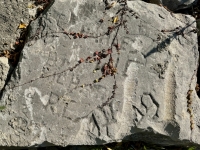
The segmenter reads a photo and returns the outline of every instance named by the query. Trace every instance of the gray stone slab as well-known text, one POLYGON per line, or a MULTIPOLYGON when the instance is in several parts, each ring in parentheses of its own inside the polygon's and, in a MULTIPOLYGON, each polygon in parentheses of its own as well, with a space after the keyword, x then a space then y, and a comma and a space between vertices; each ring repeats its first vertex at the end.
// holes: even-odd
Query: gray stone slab
POLYGON ((158 4, 160 5, 161 4, 169 9, 173 11, 178 11, 176 10, 184 9, 192 7, 192 5, 196 3, 198 1, 196 0, 150 0, 151 3, 158 4))
POLYGON ((1 69, 0 76, 0 91, 1 91, 5 84, 5 80, 6 81, 9 70, 9 68, 10 68, 8 63, 8 59, 4 57, 0 57, 0 71, 1 69))
MULTIPOLYGON (((127 140, 140 140, 167 145, 175 144, 185 145, 193 143, 200 144, 199 135, 198 117, 199 111, 199 99, 195 92, 196 79, 195 72, 198 62, 198 57, 197 34, 189 32, 195 28, 195 20, 191 16, 172 14, 163 8, 152 4, 148 4, 141 1, 128 1, 128 7, 136 14, 125 17, 129 34, 123 28, 119 28, 118 35, 118 40, 121 47, 119 56, 115 50, 112 55, 115 63, 117 62, 117 72, 116 77, 117 87, 115 97, 108 102, 104 107, 101 107, 112 94, 114 82, 113 76, 108 76, 97 83, 93 84, 93 81, 103 75, 100 70, 93 74, 93 70, 98 66, 96 63, 82 63, 72 71, 68 69, 76 64, 82 58, 93 55, 94 52, 109 48, 114 38, 114 32, 108 36, 103 36, 96 38, 81 38, 73 39, 62 33, 54 33, 62 31, 62 28, 69 32, 80 32, 86 35, 92 35, 96 36, 106 32, 108 26, 114 25, 109 19, 114 16, 120 7, 117 3, 114 7, 103 13, 105 6, 103 2, 99 0, 94 1, 88 0, 56 0, 50 9, 43 16, 32 22, 31 29, 29 37, 33 37, 38 31, 37 40, 33 40, 27 43, 21 55, 20 61, 4 91, 1 100, 1 105, 5 105, 6 109, 0 112, 1 123, 0 124, 0 142, 2 146, 28 146, 39 145, 45 142, 57 145, 83 145, 103 144, 116 141, 127 140), (192 105, 188 106, 188 90, 193 90, 189 96, 193 99, 192 105), (91 83, 93 85, 82 88, 78 86, 91 83), (194 127, 191 129, 192 120, 195 120, 194 127), (104 22, 100 25, 99 20, 103 18, 104 22), (192 112, 187 112, 188 108, 192 108, 192 112), (45 75, 50 77, 43 78, 45 75), (191 114, 194 114, 191 120, 191 114)), ((109 58, 102 60, 101 67, 109 58)))

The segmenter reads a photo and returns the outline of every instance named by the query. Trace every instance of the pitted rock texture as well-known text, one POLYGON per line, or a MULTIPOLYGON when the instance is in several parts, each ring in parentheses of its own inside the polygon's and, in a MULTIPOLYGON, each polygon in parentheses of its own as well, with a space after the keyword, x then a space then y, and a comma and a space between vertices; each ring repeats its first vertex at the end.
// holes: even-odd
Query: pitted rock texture
POLYGON ((33 0, 1 0, 0 5, 0 11, 1 9, 0 18, 0 52, 4 51, 5 50, 15 49, 14 45, 16 40, 16 39, 20 37, 21 29, 18 29, 20 23, 24 23, 24 24, 28 25, 30 21, 34 19, 37 12, 36 13, 36 8, 30 8, 31 4, 35 3, 34 2, 33 0))
POLYGON ((1 69, 0 76, 0 91, 1 91, 5 84, 5 80, 6 81, 9 70, 9 68, 10 68, 8 63, 8 59, 4 57, 0 57, 0 71, 1 69))
POLYGON ((108 20, 115 15, 119 8, 117 4, 111 9, 107 10, 105 15, 105 4, 100 0, 56 0, 49 10, 40 18, 34 21, 31 25, 31 32, 29 36, 31 37, 40 29, 37 35, 37 40, 28 42, 25 47, 21 55, 20 61, 4 91, 1 100, 1 105, 5 105, 6 109, 0 113, 0 118, 3 120, 0 125, 0 142, 2 146, 29 146, 38 145, 47 142, 58 145, 103 144, 116 141, 120 141, 124 139, 141 140, 167 145, 174 144, 186 145, 192 142, 200 144, 199 133, 200 135, 199 127, 196 123, 199 119, 199 100, 194 90, 196 81, 195 72, 198 62, 197 35, 190 31, 195 28, 195 20, 190 16, 172 14, 162 7, 140 1, 128 1, 128 6, 136 15, 126 17, 129 34, 122 28, 119 29, 118 36, 118 40, 121 46, 120 55, 113 51, 113 58, 117 64, 118 71, 116 75, 117 87, 115 96, 110 103, 103 107, 99 107, 112 95, 112 91, 114 80, 112 76, 105 77, 102 81, 83 88, 77 86, 92 83, 96 79, 101 76, 101 71, 93 72, 97 65, 96 63, 82 63, 72 71, 66 71, 68 68, 74 66, 80 58, 86 58, 95 52, 104 49, 108 49, 112 42, 115 32, 108 36, 101 36, 97 38, 76 39, 70 38, 65 34, 61 33, 56 33, 64 29, 68 32, 80 32, 84 34, 95 35, 99 35, 106 32, 108 27, 112 25, 112 22, 108 20), (193 90, 191 96, 193 100, 192 106, 194 109, 194 117, 195 123, 192 131, 190 115, 187 111, 187 96, 188 90, 193 90), (103 18, 105 21, 100 25, 99 20, 103 18), (51 75, 45 79, 39 77, 51 75))

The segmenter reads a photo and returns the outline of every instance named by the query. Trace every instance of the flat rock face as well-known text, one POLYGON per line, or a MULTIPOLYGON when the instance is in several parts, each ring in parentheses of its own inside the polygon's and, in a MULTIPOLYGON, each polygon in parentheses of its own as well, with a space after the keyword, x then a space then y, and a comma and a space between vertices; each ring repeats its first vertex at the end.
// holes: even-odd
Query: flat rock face
POLYGON ((162 7, 138 1, 128 1, 128 8, 133 11, 122 19, 127 20, 127 28, 120 28, 112 32, 109 36, 103 35, 109 27, 113 26, 112 19, 121 7, 117 4, 105 12, 105 4, 99 0, 56 0, 52 6, 43 16, 32 23, 30 37, 37 35, 37 40, 33 40, 27 43, 21 55, 20 61, 4 91, 1 100, 1 105, 5 105, 7 109, 1 110, 0 115, 1 120, 0 127, 0 142, 2 146, 29 146, 41 144, 47 142, 57 145, 102 144, 124 140, 142 140, 162 144, 176 144, 184 145, 192 142, 200 144, 199 131, 199 101, 195 91, 196 79, 196 72, 198 61, 197 35, 191 31, 195 28, 195 20, 189 16, 172 14, 162 7), (114 48, 112 56, 117 69, 115 76, 108 75, 99 82, 92 82, 102 76, 101 69, 109 58, 102 59, 101 63, 78 63, 79 59, 93 56, 94 51, 108 50, 111 46, 116 34, 117 40, 121 47, 119 56, 114 48), (86 38, 69 38, 66 34, 58 33, 64 29, 69 33, 75 32, 91 36, 86 38), (192 99, 191 105, 186 104, 192 99), (113 91, 113 85, 118 87, 113 91), (104 19, 103 24, 98 21, 104 19), (100 69, 93 73, 96 68, 100 69), (92 36, 99 36, 93 39, 92 36), (77 64, 78 66, 72 69, 77 64))

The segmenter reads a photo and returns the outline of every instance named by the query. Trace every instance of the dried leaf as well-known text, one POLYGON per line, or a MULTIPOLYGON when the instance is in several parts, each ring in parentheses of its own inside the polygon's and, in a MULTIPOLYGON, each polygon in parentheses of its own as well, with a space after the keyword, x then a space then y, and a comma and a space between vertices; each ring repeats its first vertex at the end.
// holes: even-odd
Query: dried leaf
POLYGON ((29 8, 33 9, 33 8, 37 7, 33 4, 29 4, 28 7, 29 8))
POLYGON ((8 50, 4 50, 3 52, 5 57, 9 59, 10 59, 11 55, 9 51, 8 50))
POLYGON ((83 63, 84 61, 84 59, 82 58, 80 58, 79 63, 83 63))
POLYGON ((113 23, 117 23, 118 21, 118 16, 117 16, 113 18, 113 23))
POLYGON ((19 27, 17 28, 22 29, 24 29, 28 26, 24 23, 20 23, 19 27))

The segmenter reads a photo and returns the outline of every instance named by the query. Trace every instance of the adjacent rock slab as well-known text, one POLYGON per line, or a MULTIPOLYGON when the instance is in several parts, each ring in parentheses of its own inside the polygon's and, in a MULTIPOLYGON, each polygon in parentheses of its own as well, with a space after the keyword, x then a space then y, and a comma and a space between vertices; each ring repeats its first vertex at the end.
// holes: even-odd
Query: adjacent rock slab
POLYGON ((10 50, 10 48, 14 46, 11 45, 14 44, 16 39, 20 36, 20 30, 17 30, 19 25, 21 22, 28 23, 30 19, 29 20, 28 5, 28 1, 25 1, 27 2, 13 0, 13 1, 2 0, 0 4, 0 8, 1 12, 0 19, 1 24, 0 25, 0 49, 1 53, 3 50, 10 50))
POLYGON ((120 55, 114 52, 113 57, 118 69, 116 76, 117 86, 115 97, 109 103, 103 107, 99 107, 112 95, 114 80, 112 76, 106 77, 102 81, 83 88, 77 86, 93 83, 94 80, 101 76, 101 71, 93 72, 97 65, 96 63, 82 63, 72 71, 66 70, 70 67, 74 66, 80 58, 86 58, 91 55, 96 51, 109 48, 114 38, 114 32, 109 36, 101 36, 97 38, 75 39, 70 39, 66 34, 58 33, 64 29, 68 32, 78 32, 96 36, 107 31, 108 26, 112 26, 111 19, 119 9, 119 4, 103 13, 105 10, 105 4, 100 0, 56 0, 50 9, 43 16, 32 23, 30 37, 32 37, 37 31, 37 40, 27 43, 21 55, 20 61, 4 91, 1 100, 1 105, 5 105, 6 109, 0 112, 1 123, 0 124, 0 142, 2 146, 27 146, 40 145, 44 143, 49 143, 57 145, 102 144, 116 141, 127 140, 143 140, 150 142, 168 145, 176 144, 185 145, 192 143, 200 144, 199 114, 199 99, 195 93, 196 77, 195 75, 198 63, 197 35, 191 31, 196 27, 194 18, 190 16, 172 14, 162 7, 140 1, 128 1, 128 6, 134 13, 130 14, 126 17, 129 34, 122 28, 119 29, 117 38, 121 46, 120 55), (192 109, 190 113, 188 111, 188 99, 192 99, 192 109), (195 121, 191 131, 191 119, 195 121), (99 21, 103 17, 104 21, 101 25, 99 21), (188 90, 191 90, 190 94, 188 97, 188 90), (40 77, 51 75, 45 78, 40 77))
POLYGON ((191 7, 197 0, 150 0, 151 3, 160 4, 164 5, 165 6, 169 9, 173 11, 174 11, 187 8, 191 7))
POLYGON ((28 25, 31 20, 35 19, 37 12, 37 8, 40 6, 37 6, 33 5, 34 1, 32 0, 10 0, 12 1, 5 0, 1 0, 0 7, 0 23, 1 21, 0 28, 0 52, 2 52, 4 50, 16 49, 15 48, 14 46, 16 39, 20 37, 21 29, 18 29, 20 23, 24 23, 24 24, 28 25))
POLYGON ((8 63, 8 59, 4 57, 0 57, 0 71, 1 69, 0 76, 0 91, 1 91, 5 84, 5 80, 6 81, 9 70, 9 68, 10 68, 8 63))

